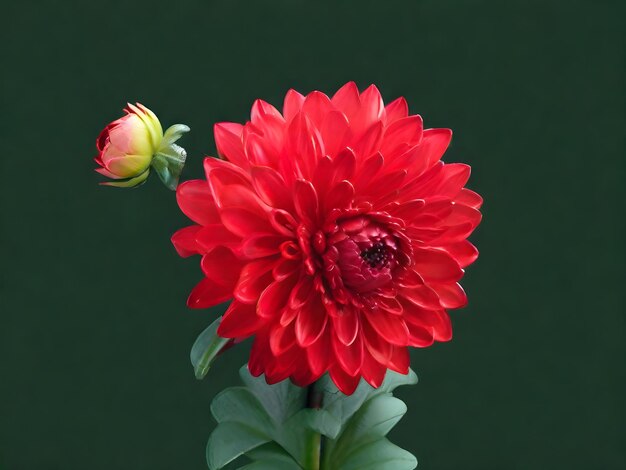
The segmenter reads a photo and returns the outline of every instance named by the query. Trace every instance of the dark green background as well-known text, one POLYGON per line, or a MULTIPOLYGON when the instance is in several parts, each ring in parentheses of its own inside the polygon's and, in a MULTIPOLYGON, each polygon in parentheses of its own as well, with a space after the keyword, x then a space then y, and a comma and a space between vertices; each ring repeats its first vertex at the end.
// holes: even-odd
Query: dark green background
POLYGON ((471 299, 467 309, 453 313, 454 341, 411 353, 420 384, 400 391, 410 410, 391 438, 417 455, 422 469, 626 469, 624 246, 624 61, 624 9, 609 1, 303 1, 180 0, 171 2, 22 1, 3 6, 2 49, 0 363, 0 466, 6 470, 204 469, 204 445, 213 425, 208 403, 218 390, 237 383, 237 368, 246 360, 246 347, 225 354, 204 382, 195 381, 187 356, 194 338, 217 312, 187 310, 183 302, 200 275, 198 261, 179 259, 169 243, 170 234, 187 223, 171 194, 154 179, 139 190, 128 191, 99 187, 93 170, 94 140, 102 126, 119 116, 126 101, 140 101, 155 110, 165 125, 186 122, 193 131, 181 141, 190 155, 184 178, 201 177, 202 155, 214 153, 212 123, 225 120, 244 121, 257 96, 279 105, 287 89, 333 91, 352 78, 363 88, 375 82, 387 101, 403 94, 428 127, 452 127, 456 135, 446 160, 467 162, 474 168, 470 186, 485 196, 484 221, 472 239, 481 249, 481 258, 469 269, 464 284, 471 299))

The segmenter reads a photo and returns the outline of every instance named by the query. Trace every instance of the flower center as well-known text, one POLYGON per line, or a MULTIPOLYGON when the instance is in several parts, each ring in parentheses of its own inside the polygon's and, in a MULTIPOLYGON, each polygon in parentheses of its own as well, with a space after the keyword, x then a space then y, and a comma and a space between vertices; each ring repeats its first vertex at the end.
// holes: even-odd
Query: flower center
MULTIPOLYGON (((310 242, 301 244, 305 253, 317 251, 320 255, 318 268, 323 277, 321 288, 329 298, 339 304, 352 304, 360 308, 379 295, 394 295, 394 274, 411 263, 412 251, 410 241, 403 231, 402 221, 395 219, 384 213, 361 213, 355 212, 337 218, 334 227, 326 230, 324 243, 310 242)), ((306 257, 305 265, 312 260, 311 256, 306 257)), ((308 234, 304 234, 303 239, 309 240, 308 234)))
POLYGON ((360 256, 372 269, 380 269, 389 266, 390 262, 393 258, 393 255, 388 250, 386 245, 382 241, 378 241, 369 248, 361 251, 360 256))

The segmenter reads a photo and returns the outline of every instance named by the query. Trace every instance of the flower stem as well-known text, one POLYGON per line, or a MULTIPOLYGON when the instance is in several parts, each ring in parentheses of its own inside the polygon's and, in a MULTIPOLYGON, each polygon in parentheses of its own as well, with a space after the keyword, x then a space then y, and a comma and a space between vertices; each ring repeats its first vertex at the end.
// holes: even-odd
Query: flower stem
MULTIPOLYGON (((306 470, 320 470, 322 439, 321 434, 311 431, 309 439, 306 444, 306 460, 305 465, 306 470)), ((323 396, 321 391, 317 389, 315 382, 307 388, 307 408, 316 409, 321 409, 323 396)))

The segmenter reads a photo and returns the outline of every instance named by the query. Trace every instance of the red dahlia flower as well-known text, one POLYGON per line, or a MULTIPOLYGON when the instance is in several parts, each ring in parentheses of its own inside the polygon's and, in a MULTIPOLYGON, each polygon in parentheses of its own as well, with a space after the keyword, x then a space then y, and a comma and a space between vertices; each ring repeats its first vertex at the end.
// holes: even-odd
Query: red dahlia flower
POLYGON ((306 387, 327 371, 341 391, 350 395, 362 377, 374 387, 380 386, 387 368, 406 375, 409 367, 408 346, 423 347, 451 339, 451 324, 446 310, 466 305, 466 295, 458 283, 464 270, 479 254, 467 238, 480 221, 481 196, 464 187, 471 169, 465 164, 444 164, 441 160, 453 134, 447 129, 423 129, 421 116, 408 114, 407 103, 402 97, 385 106, 375 85, 361 93, 351 81, 330 98, 316 90, 305 97, 293 90, 287 92, 282 113, 266 102, 256 100, 247 124, 221 123, 214 127, 218 151, 224 159, 206 158, 206 180, 188 181, 178 187, 177 198, 182 211, 197 224, 178 231, 172 240, 180 256, 202 255, 201 264, 205 277, 192 291, 187 305, 203 309, 233 298, 218 329, 219 336, 238 339, 255 336, 248 368, 254 376, 264 374, 269 384, 290 378, 297 384, 306 387))

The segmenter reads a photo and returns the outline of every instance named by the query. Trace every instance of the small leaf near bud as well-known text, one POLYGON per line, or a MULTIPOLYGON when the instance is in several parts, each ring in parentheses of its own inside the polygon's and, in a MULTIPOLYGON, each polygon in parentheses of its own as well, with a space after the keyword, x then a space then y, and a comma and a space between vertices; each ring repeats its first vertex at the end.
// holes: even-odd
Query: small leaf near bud
POLYGON ((162 147, 154 157, 151 164, 154 169, 166 187, 171 190, 176 190, 182 170, 184 166, 187 154, 183 148, 175 144, 172 143, 165 147, 162 147))

